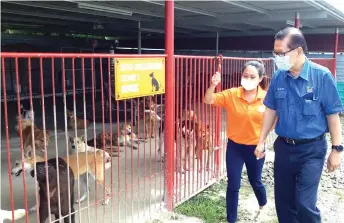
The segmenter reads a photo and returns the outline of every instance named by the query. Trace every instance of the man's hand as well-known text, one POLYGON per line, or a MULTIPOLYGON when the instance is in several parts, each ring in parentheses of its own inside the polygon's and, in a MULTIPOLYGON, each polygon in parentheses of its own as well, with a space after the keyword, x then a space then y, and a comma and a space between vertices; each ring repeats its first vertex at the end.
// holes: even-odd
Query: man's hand
POLYGON ((255 155, 257 159, 258 160, 264 157, 265 155, 265 148, 264 143, 258 143, 258 144, 254 152, 255 155))
POLYGON ((332 150, 328 158, 327 163, 327 168, 329 172, 333 172, 337 169, 339 168, 341 161, 341 156, 340 152, 333 150, 332 150))

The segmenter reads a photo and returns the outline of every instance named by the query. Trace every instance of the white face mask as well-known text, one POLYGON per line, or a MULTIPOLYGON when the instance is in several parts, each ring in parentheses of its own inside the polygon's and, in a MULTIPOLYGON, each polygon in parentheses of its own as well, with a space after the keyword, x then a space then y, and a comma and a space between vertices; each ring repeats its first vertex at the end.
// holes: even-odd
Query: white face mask
POLYGON ((243 78, 241 80, 241 85, 242 85, 244 89, 249 91, 254 89, 257 88, 258 85, 257 84, 255 81, 250 80, 243 78))
POLYGON ((278 54, 275 58, 275 62, 278 69, 287 71, 288 69, 289 71, 292 66, 290 63, 290 59, 289 55, 282 56, 278 56, 278 54))

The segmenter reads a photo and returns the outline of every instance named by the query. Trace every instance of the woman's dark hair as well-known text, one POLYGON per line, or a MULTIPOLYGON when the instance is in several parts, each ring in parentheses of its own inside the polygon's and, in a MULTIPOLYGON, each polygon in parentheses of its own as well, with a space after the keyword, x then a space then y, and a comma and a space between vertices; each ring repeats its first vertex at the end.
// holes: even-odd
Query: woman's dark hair
POLYGON ((266 90, 267 86, 267 81, 265 77, 265 69, 263 61, 259 59, 255 60, 254 60, 246 62, 243 67, 242 72, 246 69, 247 66, 251 66, 255 67, 258 72, 259 78, 263 77, 262 81, 259 83, 260 87, 264 90, 266 90))

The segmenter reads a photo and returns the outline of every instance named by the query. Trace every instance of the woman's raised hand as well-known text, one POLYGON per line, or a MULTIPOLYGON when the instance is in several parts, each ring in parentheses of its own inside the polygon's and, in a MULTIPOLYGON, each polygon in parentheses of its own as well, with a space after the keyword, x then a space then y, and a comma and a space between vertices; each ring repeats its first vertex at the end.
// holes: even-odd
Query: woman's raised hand
POLYGON ((219 72, 216 72, 212 77, 212 84, 213 86, 217 86, 220 82, 221 80, 221 76, 219 72))

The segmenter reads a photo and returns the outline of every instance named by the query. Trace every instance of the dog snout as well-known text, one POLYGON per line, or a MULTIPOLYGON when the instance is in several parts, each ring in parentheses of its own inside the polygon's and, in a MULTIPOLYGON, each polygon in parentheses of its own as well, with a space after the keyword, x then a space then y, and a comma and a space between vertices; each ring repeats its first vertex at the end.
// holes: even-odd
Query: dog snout
POLYGON ((22 173, 22 169, 16 170, 14 167, 11 172, 11 175, 15 175, 17 177, 22 173))

